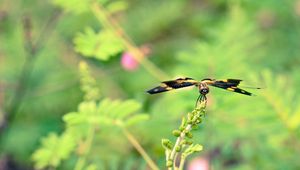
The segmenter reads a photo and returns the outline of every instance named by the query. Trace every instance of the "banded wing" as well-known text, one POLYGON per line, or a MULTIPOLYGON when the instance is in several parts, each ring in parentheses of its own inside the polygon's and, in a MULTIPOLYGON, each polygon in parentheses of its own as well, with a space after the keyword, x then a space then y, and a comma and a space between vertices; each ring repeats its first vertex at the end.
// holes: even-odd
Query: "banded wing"
POLYGON ((236 79, 232 79, 218 80, 206 79, 201 80, 205 82, 209 85, 220 88, 230 91, 242 94, 252 96, 250 95, 254 95, 253 94, 238 87, 237 87, 240 83, 243 80, 236 79))
POLYGON ((150 94, 154 94, 163 92, 168 91, 175 89, 186 87, 190 86, 197 85, 199 82, 191 78, 179 78, 175 80, 166 81, 162 82, 161 85, 147 91, 150 94))

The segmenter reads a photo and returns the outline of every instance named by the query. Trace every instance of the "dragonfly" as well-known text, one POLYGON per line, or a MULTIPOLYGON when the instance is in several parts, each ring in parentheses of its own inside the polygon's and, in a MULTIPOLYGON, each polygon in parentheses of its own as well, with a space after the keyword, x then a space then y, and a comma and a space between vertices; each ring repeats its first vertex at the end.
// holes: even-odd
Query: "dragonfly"
MULTIPOLYGON (((206 96, 209 92, 209 86, 211 86, 227 90, 228 91, 234 92, 245 95, 252 96, 253 94, 249 92, 238 87, 241 84, 239 83, 243 80, 237 79, 227 79, 219 80, 208 78, 203 79, 200 81, 198 81, 192 78, 187 77, 185 78, 178 78, 174 80, 164 81, 158 86, 151 89, 147 91, 149 94, 155 94, 173 90, 176 89, 192 86, 194 86, 198 87, 200 95, 199 96, 197 100, 198 103, 199 99, 201 101, 205 100, 206 102, 206 96)), ((261 89, 259 88, 253 87, 253 88, 257 89, 261 89)))

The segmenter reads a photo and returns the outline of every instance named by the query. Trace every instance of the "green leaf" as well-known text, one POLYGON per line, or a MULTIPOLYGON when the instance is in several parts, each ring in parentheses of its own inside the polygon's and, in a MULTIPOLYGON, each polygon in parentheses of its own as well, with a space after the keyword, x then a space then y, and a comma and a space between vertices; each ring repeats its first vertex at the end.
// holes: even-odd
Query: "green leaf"
POLYGON ((82 123, 86 121, 86 115, 80 114, 76 112, 73 112, 69 113, 63 116, 63 120, 68 124, 66 125, 74 125, 82 123))
POLYGON ((89 166, 84 169, 86 170, 97 170, 97 166, 94 164, 93 164, 89 165, 89 166))
POLYGON ((79 65, 80 77, 80 81, 81 89, 85 94, 84 98, 86 102, 87 101, 95 101, 99 99, 100 97, 100 91, 96 84, 96 80, 91 75, 90 70, 86 62, 81 61, 79 65))
POLYGON ((66 11, 68 12, 72 12, 76 14, 78 14, 88 11, 89 7, 89 5, 90 1, 88 0, 53 0, 52 2, 53 4, 58 6, 62 8, 66 11))
POLYGON ((100 126, 106 125, 105 126, 109 125, 113 125, 114 124, 114 120, 108 117, 100 116, 97 117, 88 119, 89 123, 96 124, 98 124, 100 126))
POLYGON ((117 107, 112 111, 111 116, 115 118, 122 119, 128 116, 128 115, 133 113, 137 111, 141 108, 141 104, 134 100, 127 100, 123 102, 117 107))
POLYGON ((141 122, 149 119, 149 115, 147 114, 137 114, 139 115, 135 115, 126 120, 125 124, 127 125, 125 126, 130 126, 134 124, 139 123, 141 122))
POLYGON ((291 129, 295 130, 296 129, 300 126, 300 110, 297 110, 299 111, 295 113, 291 116, 290 117, 288 120, 288 125, 291 129))
POLYGON ((92 115, 96 113, 96 103, 94 101, 90 101, 88 102, 84 102, 80 103, 79 108, 79 112, 82 113, 89 115, 92 115))
POLYGON ((122 11, 126 9, 127 9, 128 5, 128 3, 124 1, 120 0, 122 1, 116 1, 111 3, 106 6, 107 10, 111 13, 114 13, 122 11))
POLYGON ((75 46, 75 50, 81 54, 87 57, 93 57, 100 60, 107 60, 111 57, 121 52, 124 48, 122 40, 109 30, 104 30, 98 33, 97 33, 93 30, 90 28, 85 29, 85 33, 81 33, 76 36, 74 40, 75 46))
POLYGON ((199 144, 194 144, 196 145, 191 144, 193 145, 188 146, 188 148, 186 148, 182 155, 182 157, 186 157, 196 152, 198 152, 202 150, 203 150, 203 146, 199 144))
POLYGON ((71 135, 65 134, 58 136, 54 133, 50 133, 48 136, 42 139, 42 146, 33 153, 32 158, 32 159, 35 163, 35 167, 36 169, 40 169, 51 166, 51 167, 55 167, 59 166, 62 160, 68 158, 71 153, 75 148, 75 143, 73 138, 71 135))
POLYGON ((102 114, 104 111, 105 113, 105 111, 109 106, 110 108, 110 105, 112 101, 111 99, 107 98, 103 99, 100 103, 101 104, 98 104, 97 110, 97 114, 102 114))
POLYGON ((119 100, 113 100, 115 101, 110 101, 109 106, 108 104, 106 108, 103 108, 103 111, 99 114, 103 115, 107 115, 109 117, 113 118, 112 113, 115 110, 121 105, 121 101, 119 100))
MULTIPOLYGON (((65 11, 70 12, 77 14, 82 14, 80 13, 88 12, 91 5, 94 1, 90 0, 52 0, 52 2, 53 4, 58 6, 64 9, 65 11)), ((95 0, 100 3, 104 4, 109 0, 95 0)))

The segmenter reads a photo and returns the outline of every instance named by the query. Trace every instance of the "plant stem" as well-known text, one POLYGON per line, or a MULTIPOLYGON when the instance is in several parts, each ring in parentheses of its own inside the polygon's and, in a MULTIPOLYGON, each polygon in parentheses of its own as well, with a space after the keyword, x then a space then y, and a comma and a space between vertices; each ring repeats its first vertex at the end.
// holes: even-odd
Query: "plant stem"
POLYGON ((105 28, 111 30, 114 34, 120 38, 127 49, 132 55, 134 59, 140 63, 145 69, 147 71, 154 77, 158 79, 158 80, 162 80, 167 79, 168 76, 151 62, 145 57, 144 53, 140 50, 117 22, 111 18, 110 18, 108 13, 105 8, 104 8, 98 3, 96 2, 92 4, 91 8, 94 13, 96 17, 102 24, 105 28))
POLYGON ((191 130, 192 125, 190 124, 188 124, 185 129, 186 130, 183 130, 180 134, 180 135, 177 139, 175 144, 170 154, 169 159, 169 160, 173 160, 173 166, 175 170, 176 166, 175 163, 176 161, 176 156, 177 156, 176 152, 176 148, 179 147, 180 147, 180 145, 181 141, 185 138, 186 134, 185 132, 187 132, 191 130))
POLYGON ((180 164, 179 163, 179 168, 177 169, 182 170, 183 170, 185 162, 185 157, 181 157, 180 164))
POLYGON ((38 53, 42 48, 42 46, 46 43, 49 38, 51 38, 50 34, 53 30, 52 28, 54 27, 58 20, 59 15, 60 17, 60 12, 55 11, 52 15, 47 21, 43 29, 40 34, 37 38, 35 42, 31 36, 31 34, 32 30, 30 20, 29 18, 25 18, 24 21, 24 37, 25 41, 24 46, 27 54, 26 55, 25 62, 21 70, 21 74, 17 84, 16 89, 11 101, 6 110, 7 118, 7 123, 12 123, 22 103, 23 98, 26 94, 28 86, 28 80, 30 77, 33 70, 35 61, 37 57, 38 53))
POLYGON ((83 144, 84 149, 82 155, 81 155, 76 163, 74 170, 81 170, 83 169, 85 165, 86 159, 87 156, 90 151, 93 141, 95 132, 95 128, 93 127, 92 126, 89 130, 87 138, 83 144))
POLYGON ((135 138, 125 127, 121 127, 122 129, 122 131, 129 141, 141 155, 147 163, 152 170, 159 170, 159 168, 158 167, 150 157, 139 143, 135 138))
POLYGON ((186 157, 186 156, 181 155, 180 161, 178 166, 176 166, 176 162, 178 159, 179 154, 177 153, 185 153, 186 155, 184 148, 189 149, 185 147, 187 145, 186 144, 181 142, 186 138, 187 135, 190 139, 192 136, 191 131, 193 126, 197 125, 201 123, 201 117, 205 114, 206 102, 206 98, 203 99, 205 100, 197 100, 196 108, 190 113, 188 113, 187 118, 188 119, 182 118, 182 123, 178 129, 180 129, 180 133, 176 140, 176 142, 172 148, 173 149, 168 149, 166 146, 166 158, 167 162, 168 170, 173 170, 171 169, 178 170, 183 169, 184 164, 186 157))

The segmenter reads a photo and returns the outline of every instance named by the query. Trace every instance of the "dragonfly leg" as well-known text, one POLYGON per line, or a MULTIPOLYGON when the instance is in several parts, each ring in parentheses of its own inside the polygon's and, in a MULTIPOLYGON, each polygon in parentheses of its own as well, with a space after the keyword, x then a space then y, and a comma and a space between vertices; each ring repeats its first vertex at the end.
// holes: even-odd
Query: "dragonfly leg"
POLYGON ((205 102, 205 106, 207 103, 207 99, 206 95, 200 94, 197 99, 196 102, 195 107, 197 107, 198 103, 205 102))
POLYGON ((200 94, 197 99, 195 104, 195 108, 196 108, 198 104, 201 100, 202 96, 202 94, 200 94))

